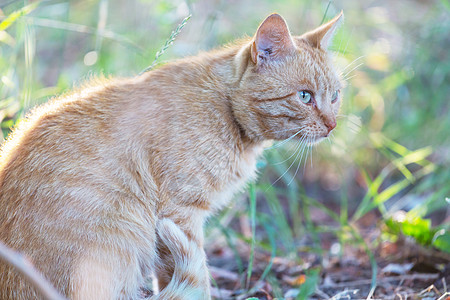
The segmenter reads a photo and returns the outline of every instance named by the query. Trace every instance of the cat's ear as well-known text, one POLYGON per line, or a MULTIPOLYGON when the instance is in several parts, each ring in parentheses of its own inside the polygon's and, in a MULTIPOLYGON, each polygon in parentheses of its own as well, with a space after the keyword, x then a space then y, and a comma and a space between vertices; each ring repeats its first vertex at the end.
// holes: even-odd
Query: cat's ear
POLYGON ((295 47, 287 25, 284 19, 279 14, 271 14, 260 25, 256 33, 251 46, 251 55, 252 61, 256 64, 261 64, 268 61, 280 59, 293 51, 295 47))
POLYGON ((344 17, 342 10, 339 15, 338 15, 328 22, 313 30, 302 35, 301 37, 309 41, 312 46, 317 48, 321 48, 325 50, 330 46, 332 39, 337 29, 343 21, 344 17))

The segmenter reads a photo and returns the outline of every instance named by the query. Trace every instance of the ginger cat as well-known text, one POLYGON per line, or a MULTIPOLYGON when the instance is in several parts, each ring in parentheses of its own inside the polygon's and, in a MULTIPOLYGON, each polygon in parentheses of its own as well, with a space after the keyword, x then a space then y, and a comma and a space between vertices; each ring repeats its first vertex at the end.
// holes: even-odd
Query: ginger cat
MULTIPOLYGON (((340 104, 341 78, 331 64, 326 48, 342 18, 342 13, 331 21, 301 36, 292 36, 283 18, 273 13, 262 22, 253 38, 229 47, 172 62, 152 71, 130 79, 104 79, 36 108, 19 124, 2 148, 0 166, 0 240, 30 258, 34 265, 62 294, 72 299, 143 299, 141 289, 150 273, 157 275, 160 293, 150 299, 209 299, 209 277, 203 245, 203 225, 207 217, 225 205, 230 198, 256 176, 256 158, 262 153, 264 140, 282 140, 295 135, 315 143, 327 136, 336 125, 336 117, 340 104)), ((0 262, 0 299, 35 299, 41 297, 15 270, 0 262)))

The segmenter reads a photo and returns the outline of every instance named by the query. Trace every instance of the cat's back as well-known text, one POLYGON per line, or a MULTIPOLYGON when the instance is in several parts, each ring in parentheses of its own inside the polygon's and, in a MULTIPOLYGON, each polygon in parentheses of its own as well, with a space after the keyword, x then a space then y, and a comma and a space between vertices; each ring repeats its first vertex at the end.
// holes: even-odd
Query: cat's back
MULTIPOLYGON (((68 151, 80 154, 88 150, 92 134, 97 134, 102 130, 95 130, 107 120, 108 108, 98 96, 103 88, 97 86, 86 90, 82 90, 51 100, 47 103, 35 108, 22 120, 18 124, 4 143, 0 148, 0 193, 4 191, 5 185, 14 180, 11 176, 22 167, 26 167, 26 173, 32 173, 38 171, 44 172, 47 167, 56 171, 58 161, 69 161, 68 151)), ((26 176, 25 172, 21 176, 26 176)))
POLYGON ((96 79, 68 94, 51 100, 47 103, 32 110, 25 119, 20 122, 0 148, 0 203, 17 206, 38 188, 42 189, 55 183, 52 187, 56 188, 73 183, 82 183, 94 177, 106 176, 118 172, 116 168, 128 169, 125 165, 146 148, 151 147, 156 152, 169 152, 178 143, 185 143, 193 134, 193 141, 197 140, 203 135, 199 131, 208 132, 214 129, 207 126, 209 115, 208 108, 213 102, 205 91, 208 89, 199 83, 208 81, 201 78, 200 74, 207 74, 200 64, 185 60, 178 63, 171 63, 159 69, 134 78, 124 79, 96 79), (185 141, 176 137, 180 131, 186 133, 185 141))
MULTIPOLYGON (((68 206, 71 199, 79 198, 98 199, 101 191, 107 192, 105 186, 115 186, 110 183, 123 151, 122 145, 117 140, 114 123, 117 108, 122 100, 120 95, 125 86, 130 83, 124 82, 100 80, 86 87, 59 98, 54 99, 45 104, 34 109, 25 119, 20 122, 0 149, 0 203, 5 209, 0 212, 0 226, 4 226, 14 216, 26 216, 26 209, 35 215, 39 213, 61 215, 64 206, 68 206)), ((82 206, 87 203, 80 203, 80 217, 85 210, 82 206)), ((76 201, 70 203, 75 206, 76 201)))

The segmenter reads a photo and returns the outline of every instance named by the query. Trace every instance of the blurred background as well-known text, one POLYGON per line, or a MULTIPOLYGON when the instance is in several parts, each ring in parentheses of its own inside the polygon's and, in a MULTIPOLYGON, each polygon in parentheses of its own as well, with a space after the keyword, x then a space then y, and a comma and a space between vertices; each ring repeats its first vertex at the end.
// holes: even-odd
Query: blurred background
POLYGON ((384 268, 394 261, 416 264, 428 260, 441 274, 450 261, 446 253, 450 253, 450 95, 450 0, 357 1, 353 0, 329 1, 281 0, 277 1, 173 0, 84 0, 16 1, 0 0, 0 121, 4 138, 11 128, 32 107, 68 90, 93 76, 134 76, 153 63, 157 52, 165 48, 157 64, 211 49, 254 34, 260 22, 270 13, 277 12, 286 19, 292 33, 298 35, 316 27, 343 10, 346 19, 336 36, 331 49, 334 60, 347 82, 337 128, 332 138, 309 151, 307 155, 298 155, 296 143, 275 144, 259 163, 260 175, 258 182, 249 186, 249 191, 237 197, 229 208, 210 220, 207 230, 207 248, 218 298, 251 296, 259 291, 267 297, 320 297, 319 290, 329 297, 338 292, 342 276, 334 275, 331 270, 369 279, 368 287, 359 289, 364 296, 389 292, 375 287, 375 280, 382 280, 384 268), (359 273, 348 269, 349 265, 358 266, 359 273), (437 256, 445 257, 435 262, 429 259, 437 256), (167 42, 171 37, 176 38, 173 44, 167 42))

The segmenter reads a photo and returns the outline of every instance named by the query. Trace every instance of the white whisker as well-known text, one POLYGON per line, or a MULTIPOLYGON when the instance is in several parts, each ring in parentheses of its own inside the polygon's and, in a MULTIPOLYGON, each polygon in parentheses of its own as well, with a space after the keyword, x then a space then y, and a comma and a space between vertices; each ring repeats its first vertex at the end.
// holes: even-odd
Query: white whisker
MULTIPOLYGON (((308 155, 309 149, 309 147, 307 147, 306 152, 305 158, 305 162, 303 168, 303 174, 305 173, 307 162, 308 155)), ((310 142, 310 139, 308 139, 308 146, 310 142)))
POLYGON ((359 128, 361 127, 361 123, 358 123, 350 119, 347 119, 348 122, 355 126, 359 128))
MULTIPOLYGON (((297 154, 293 161, 284 173, 275 180, 272 184, 273 185, 279 181, 291 168, 295 162, 298 158, 298 157, 300 154, 301 150, 299 151, 298 152, 298 147, 295 152, 294 151, 294 155, 296 152, 297 154)), ((299 142, 304 145, 302 140, 299 142)))
POLYGON ((348 81, 354 77, 358 75, 356 74, 353 75, 349 77, 343 79, 346 81, 348 81))
POLYGON ((361 63, 352 68, 344 75, 343 76, 343 77, 346 81, 348 79, 347 76, 352 72, 364 64, 365 63, 361 63))
POLYGON ((336 137, 334 137, 334 132, 331 132, 329 136, 330 140, 332 140, 336 137))
POLYGON ((304 144, 302 149, 301 152, 300 158, 298 162, 298 165, 294 174, 294 176, 293 176, 288 184, 288 186, 290 185, 295 178, 301 165, 304 151, 307 145, 308 144, 304 144))
POLYGON ((301 129, 290 137, 282 141, 281 142, 274 145, 265 149, 266 150, 268 150, 280 147, 289 141, 302 132, 305 128, 303 128, 301 129))
POLYGON ((350 63, 343 69, 341 71, 340 75, 342 75, 347 68, 348 68, 360 59, 365 57, 365 55, 363 55, 359 57, 354 60, 350 63))
POLYGON ((274 163, 274 165, 278 165, 283 163, 291 159, 295 154, 302 144, 303 140, 304 142, 305 137, 302 137, 297 144, 296 148, 293 153, 293 154, 288 157, 288 158, 281 162, 274 163))
MULTIPOLYGON (((313 169, 313 147, 312 149, 313 145, 310 145, 310 149, 308 150, 310 150, 311 164, 311 169, 313 169)), ((316 135, 314 135, 313 139, 315 139, 316 135)))

